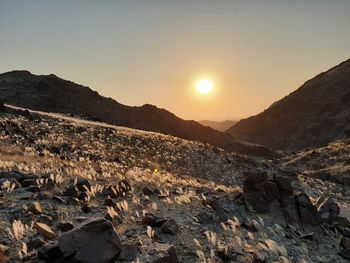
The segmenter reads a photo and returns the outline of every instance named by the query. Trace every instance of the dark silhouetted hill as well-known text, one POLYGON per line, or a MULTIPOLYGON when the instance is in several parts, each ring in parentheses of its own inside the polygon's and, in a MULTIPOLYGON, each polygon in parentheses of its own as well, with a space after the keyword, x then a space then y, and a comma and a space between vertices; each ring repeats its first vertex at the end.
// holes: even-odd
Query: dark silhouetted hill
POLYGON ((121 104, 112 99, 101 96, 96 92, 87 87, 60 78, 55 75, 35 75, 27 71, 14 71, 0 74, 0 99, 5 103, 21 107, 42 111, 77 115, 91 120, 100 121, 112 124, 149 131, 153 131, 171 135, 190 140, 199 141, 212 144, 212 145, 237 152, 237 153, 262 156, 273 156, 272 152, 264 147, 238 141, 228 134, 223 133, 204 126, 194 121, 187 121, 179 118, 167 110, 158 108, 152 105, 146 104, 140 107, 132 107, 121 104))
POLYGON ((255 143, 264 145, 276 150, 300 150, 312 147, 321 147, 339 138, 345 138, 350 137, 350 60, 348 60, 318 75, 305 83, 298 89, 281 100, 273 104, 265 111, 255 116, 240 121, 227 132, 239 139, 255 143))

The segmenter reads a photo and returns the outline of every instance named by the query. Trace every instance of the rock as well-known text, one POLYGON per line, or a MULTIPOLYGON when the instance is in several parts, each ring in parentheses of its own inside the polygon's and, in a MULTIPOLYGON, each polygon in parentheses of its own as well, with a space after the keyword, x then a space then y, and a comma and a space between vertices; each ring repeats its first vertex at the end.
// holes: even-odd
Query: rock
POLYGON ((50 227, 43 223, 35 222, 34 226, 38 232, 38 233, 42 235, 46 238, 51 239, 55 238, 56 234, 54 233, 50 227))
POLYGON ((341 247, 342 247, 346 250, 350 251, 350 238, 348 237, 343 236, 341 240, 341 244, 340 242, 341 247))
POLYGON ((144 187, 142 190, 143 194, 146 195, 150 196, 155 195, 154 191, 152 190, 148 187, 144 187))
POLYGON ((29 241, 27 245, 28 245, 28 248, 32 250, 32 249, 36 249, 45 245, 46 244, 47 244, 44 239, 40 237, 37 237, 29 241))
POLYGON ((276 183, 280 193, 282 193, 286 195, 293 195, 294 190, 293 192, 292 182, 292 178, 283 176, 275 175, 274 174, 273 182, 275 182, 276 183))
POLYGON ((320 206, 319 208, 319 212, 322 218, 326 218, 329 223, 333 223, 339 215, 340 213, 340 208, 338 204, 332 199, 331 198, 327 198, 320 206))
POLYGON ((259 230, 259 228, 257 227, 258 226, 249 221, 244 221, 243 223, 242 221, 241 227, 242 227, 252 232, 258 232, 259 230))
POLYGON ((54 195, 52 199, 56 201, 60 204, 66 204, 66 202, 62 197, 55 195, 55 197, 54 195))
POLYGON ((263 172, 261 173, 246 173, 245 175, 245 179, 243 183, 243 191, 246 192, 256 191, 260 192, 264 192, 264 183, 268 181, 268 178, 267 173, 263 172))
POLYGON ((77 197, 78 199, 79 200, 85 203, 88 203, 89 199, 89 197, 87 193, 85 192, 81 192, 83 193, 79 193, 77 197))
POLYGON ((76 186, 79 191, 85 192, 87 188, 89 190, 91 189, 91 185, 88 179, 83 178, 79 178, 77 181, 76 186))
POLYGON ((9 247, 4 245, 0 243, 0 254, 5 254, 9 247))
POLYGON ((295 196, 296 204, 299 210, 299 213, 301 220, 302 225, 304 226, 308 225, 313 226, 319 226, 322 222, 321 217, 317 209, 312 203, 308 196, 304 193, 299 193, 299 194, 295 196))
POLYGON ((167 219, 160 217, 159 217, 151 213, 146 213, 144 217, 142 219, 142 223, 145 225, 147 225, 155 227, 160 226, 167 221, 165 220, 167 219))
POLYGON ((175 248, 172 246, 167 250, 168 255, 160 258, 152 262, 153 263, 179 263, 179 261, 176 252, 175 248))
POLYGON ((72 230, 61 235, 58 239, 58 247, 62 254, 62 258, 68 258, 75 262, 98 263, 113 262, 117 255, 121 252, 122 248, 120 240, 118 235, 115 231, 113 225, 107 220, 103 218, 93 218, 82 223, 72 230))
POLYGON ((29 204, 28 210, 33 213, 36 214, 40 214, 42 213, 42 209, 40 203, 38 202, 33 202, 30 206, 29 204))
POLYGON ((41 200, 49 200, 53 199, 53 195, 52 192, 44 191, 43 191, 38 194, 38 198, 41 200))
POLYGON ((77 197, 79 193, 79 191, 77 187, 73 185, 74 186, 70 186, 66 188, 66 189, 63 193, 64 197, 65 196, 77 197))
POLYGON ((57 228, 62 231, 65 232, 72 230, 74 227, 73 223, 66 221, 62 221, 58 223, 57 228))
POLYGON ((132 261, 136 259, 138 257, 140 248, 134 245, 126 245, 124 246, 123 246, 121 251, 118 257, 118 260, 125 261, 132 261))
POLYGON ((219 217, 216 216, 205 211, 196 215, 196 219, 197 218, 199 223, 203 225, 214 225, 218 224, 219 221, 220 223, 219 217))
POLYGON ((174 235, 178 233, 179 229, 179 228, 175 220, 174 219, 170 219, 168 220, 162 225, 161 230, 163 233, 172 234, 174 235))
POLYGON ((91 209, 88 204, 84 204, 81 206, 81 210, 86 213, 90 213, 91 211, 91 209))
POLYGON ((115 203, 112 198, 109 197, 104 200, 104 205, 107 206, 111 207, 115 207, 115 203))
POLYGON ((37 179, 26 179, 22 181, 21 182, 22 187, 37 186, 38 186, 38 184, 37 179))
POLYGON ((31 192, 22 192, 24 193, 19 193, 21 194, 17 197, 21 200, 27 200, 33 198, 33 195, 35 195, 31 192))

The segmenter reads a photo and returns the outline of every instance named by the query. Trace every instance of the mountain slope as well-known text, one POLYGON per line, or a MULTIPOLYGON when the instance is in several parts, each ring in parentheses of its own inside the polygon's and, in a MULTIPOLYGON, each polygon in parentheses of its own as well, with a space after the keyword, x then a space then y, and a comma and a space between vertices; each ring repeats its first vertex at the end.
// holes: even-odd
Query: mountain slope
POLYGON ((204 126, 207 126, 212 128, 216 130, 224 132, 225 131, 231 127, 236 123, 236 121, 230 120, 220 121, 202 120, 198 122, 204 126))
POLYGON ((273 104, 265 111, 255 116, 240 121, 227 131, 228 133, 240 139, 255 143, 262 144, 277 150, 298 150, 305 149, 309 147, 318 147, 323 146, 336 139, 350 136, 350 59, 340 64, 306 82, 298 89, 281 100, 273 104))
POLYGON ((272 152, 263 147, 237 141, 229 135, 201 125, 194 121, 186 121, 163 109, 147 104, 140 107, 132 107, 121 104, 110 98, 105 98, 89 88, 69 81, 64 80, 54 75, 34 75, 27 71, 14 71, 0 74, 0 98, 5 103, 41 111, 71 114, 82 116, 88 119, 97 120, 108 123, 133 128, 164 133, 186 139, 200 141, 240 153, 258 155, 271 156, 272 152))

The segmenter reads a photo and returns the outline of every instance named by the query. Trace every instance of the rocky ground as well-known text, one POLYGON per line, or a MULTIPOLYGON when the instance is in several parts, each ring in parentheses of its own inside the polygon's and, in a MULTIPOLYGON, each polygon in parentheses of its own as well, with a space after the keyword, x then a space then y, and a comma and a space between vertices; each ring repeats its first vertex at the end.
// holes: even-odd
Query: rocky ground
POLYGON ((338 204, 348 204, 348 187, 338 182, 321 181, 302 172, 302 166, 294 166, 290 159, 268 161, 230 153, 209 145, 185 140, 170 136, 78 120, 63 116, 3 108, 0 116, 0 262, 193 262, 347 262, 350 254, 349 221, 340 215, 338 204))

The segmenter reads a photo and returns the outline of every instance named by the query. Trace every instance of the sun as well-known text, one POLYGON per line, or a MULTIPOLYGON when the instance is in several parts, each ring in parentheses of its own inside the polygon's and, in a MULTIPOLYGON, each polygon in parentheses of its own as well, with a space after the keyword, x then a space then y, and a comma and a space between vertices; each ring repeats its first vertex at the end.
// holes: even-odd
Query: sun
POLYGON ((200 79, 202 80, 198 80, 196 84, 196 89, 198 93, 203 94, 208 94, 212 91, 213 87, 213 85, 211 81, 207 79, 200 79))

